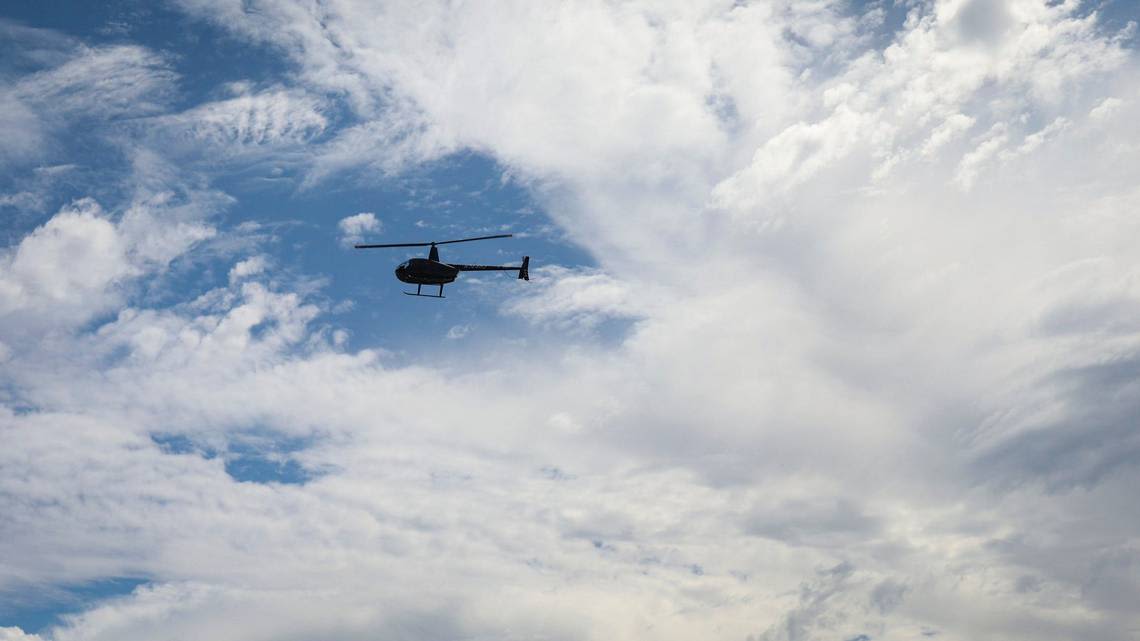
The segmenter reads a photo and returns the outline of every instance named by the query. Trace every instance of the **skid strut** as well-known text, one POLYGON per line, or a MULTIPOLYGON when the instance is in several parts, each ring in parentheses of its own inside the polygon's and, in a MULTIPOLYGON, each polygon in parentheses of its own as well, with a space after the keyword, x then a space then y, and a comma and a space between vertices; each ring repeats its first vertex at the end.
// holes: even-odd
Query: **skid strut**
POLYGON ((417 290, 415 293, 409 292, 403 292, 405 295, 414 296, 434 298, 445 298, 442 293, 444 284, 439 284, 439 291, 437 295, 426 294, 422 294, 422 284, 417 284, 417 290))

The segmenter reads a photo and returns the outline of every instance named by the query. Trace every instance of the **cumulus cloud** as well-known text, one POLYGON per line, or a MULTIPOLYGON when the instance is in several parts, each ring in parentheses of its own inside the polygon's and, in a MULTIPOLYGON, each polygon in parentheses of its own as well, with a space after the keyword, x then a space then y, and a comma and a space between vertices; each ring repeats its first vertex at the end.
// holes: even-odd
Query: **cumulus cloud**
POLYGON ((367 234, 379 234, 382 230, 382 224, 373 212, 362 212, 339 220, 337 227, 340 233, 340 241, 342 245, 349 246, 362 242, 367 234))
POLYGON ((217 235, 210 220, 230 202, 222 193, 188 185, 159 157, 144 149, 135 149, 130 175, 134 188, 128 200, 119 203, 116 211, 110 212, 89 196, 69 203, 11 247, 0 250, 0 330, 17 340, 6 341, 15 349, 34 349, 34 339, 57 331, 72 332, 94 318, 120 308, 139 288, 157 286, 171 263, 202 242, 217 235))
POLYGON ((65 306, 71 304, 88 305, 92 296, 102 296, 115 282, 133 273, 126 256, 126 250, 113 223, 108 220, 97 203, 91 200, 83 200, 62 211, 22 240, 16 250, 6 252, 4 276, 0 290, 4 292, 0 313, 10 314, 27 308, 42 313, 50 311, 57 313, 65 306))
POLYGON ((194 244, 213 235, 213 229, 202 221, 203 211, 183 223, 163 216, 168 194, 155 199, 138 202, 116 221, 106 214, 97 202, 89 198, 79 200, 64 208, 27 236, 15 247, 0 252, 0 263, 4 268, 0 280, 0 322, 9 331, 36 331, 59 324, 80 323, 123 302, 122 287, 136 277, 162 270, 171 260, 194 244))
MULTIPOLYGON (((2 381, 26 412, 3 408, 0 493, 12 536, 0 537, 4 587, 142 574, 155 584, 92 608, 49 633, 56 639, 141 639, 163 634, 198 638, 540 636, 571 639, 906 639, 1120 639, 1137 626, 1137 442, 1137 238, 1136 54, 1076 3, 909 3, 903 23, 849 16, 839 3, 580 5, 563 7, 409 4, 378 10, 351 3, 245 5, 211 0, 182 0, 181 7, 292 57, 306 91, 341 95, 359 123, 332 134, 312 174, 399 168, 465 148, 488 154, 527 180, 556 223, 598 260, 596 269, 536 269, 535 291, 507 302, 501 311, 562 333, 494 346, 474 368, 424 359, 402 368, 380 350, 349 351, 321 322, 320 303, 266 280, 253 262, 239 263, 230 282, 164 309, 117 299, 114 318, 11 353, 2 381), (276 448, 312 475, 303 484, 238 482, 218 455, 251 434, 289 444, 276 448), (637 319, 613 347, 592 343, 588 329, 609 318, 637 319)), ((96 301, 182 244, 123 239, 127 223, 86 207, 67 211, 8 250, 4 300, 14 310, 77 288, 96 301), (24 242, 40 256, 64 256, 73 242, 104 268, 78 276, 45 259, 16 269, 24 242)), ((380 231, 373 213, 341 220, 341 237, 380 231)))
POLYGON ((265 256, 255 256, 248 259, 240 261, 231 268, 229 272, 229 279, 231 283, 260 274, 267 268, 268 260, 265 256))

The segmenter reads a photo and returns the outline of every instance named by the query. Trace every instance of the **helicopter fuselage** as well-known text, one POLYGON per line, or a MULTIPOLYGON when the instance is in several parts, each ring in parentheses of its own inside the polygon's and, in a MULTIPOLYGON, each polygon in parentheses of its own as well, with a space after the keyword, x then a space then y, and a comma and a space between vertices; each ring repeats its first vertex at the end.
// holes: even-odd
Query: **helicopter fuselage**
POLYGON ((457 277, 460 271, 457 267, 434 260, 423 258, 411 258, 398 266, 395 270, 396 277, 402 282, 420 285, 440 285, 453 282, 457 277))
POLYGON ((358 244, 353 247, 361 249, 401 247, 430 247, 427 258, 410 258, 399 265, 395 270, 396 278, 402 282, 418 285, 415 292, 403 292, 409 295, 443 298, 443 286, 456 280, 461 271, 517 271, 519 280, 529 280, 529 256, 524 256, 520 266, 466 264, 448 264, 440 261, 437 245, 510 237, 511 233, 498 235, 424 243, 358 244), (423 295, 421 291, 423 285, 435 285, 439 287, 438 294, 423 295))

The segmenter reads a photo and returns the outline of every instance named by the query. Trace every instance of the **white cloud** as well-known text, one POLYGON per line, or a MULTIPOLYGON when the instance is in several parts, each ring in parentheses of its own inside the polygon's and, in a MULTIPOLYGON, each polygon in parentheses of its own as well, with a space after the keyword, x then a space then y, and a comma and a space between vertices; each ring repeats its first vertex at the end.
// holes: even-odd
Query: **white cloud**
POLYGON ((17 627, 0 627, 0 641, 41 641, 42 637, 32 634, 28 634, 17 627))
MULTIPOLYGON (((0 20, 5 45, 4 62, 0 71, 8 80, 0 88, 0 164, 14 193, 0 196, 0 204, 20 210, 25 214, 49 211, 67 201, 58 195, 66 192, 68 201, 83 192, 78 176, 68 174, 78 167, 80 151, 100 153, 113 146, 115 160, 132 154, 124 134, 141 118, 162 112, 175 100, 177 76, 164 56, 136 45, 90 46, 52 31, 27 28, 0 20)), ((103 175, 99 194, 118 186, 106 184, 107 175, 103 175)), ((104 157, 94 171, 108 170, 104 157)))
POLYGON ((6 315, 25 310, 59 318, 68 307, 77 307, 92 313, 106 306, 107 302, 98 302, 114 284, 136 273, 126 255, 127 250, 114 225, 93 200, 82 200, 62 211, 22 240, 18 247, 0 256, 4 268, 0 277, 0 314, 6 315))
POLYGON ((6 164, 36 156, 44 142, 45 135, 44 126, 31 108, 6 91, 0 94, 0 141, 0 160, 6 164))
MULTIPOLYGON (((272 89, 255 93, 239 86, 237 96, 199 105, 180 113, 158 117, 153 123, 166 138, 175 144, 190 144, 193 151, 203 147, 216 153, 243 155, 273 151, 279 154, 288 148, 305 145, 321 135, 330 123, 323 113, 324 105, 315 97, 296 90, 272 89)), ((211 161, 216 162, 219 158, 212 156, 211 161)))
POLYGON ((961 114, 953 114, 946 119, 944 123, 935 128, 928 139, 923 145, 921 151, 922 156, 929 158, 934 156, 938 150, 971 128, 977 122, 974 118, 961 114))
POLYGON ((265 271, 268 264, 268 259, 262 255, 258 255, 237 263, 229 270, 229 279, 231 283, 253 276, 260 274, 265 271))
POLYGON ((997 158, 1008 143, 1008 135, 1004 126, 1000 124, 993 127, 980 141, 974 149, 961 158, 955 178, 956 183, 964 189, 968 190, 973 186, 979 172, 989 164, 991 160, 997 158))
MULTIPOLYGON (((0 89, 0 163, 22 162, 46 156, 58 146, 52 138, 60 131, 78 123, 147 115, 161 111, 172 97, 175 75, 160 56, 138 46, 113 46, 97 48, 74 46, 66 49, 66 57, 60 64, 20 78, 0 89)), ((28 35, 24 33, 17 42, 24 42, 28 35)))
POLYGON ((516 296, 503 305, 504 312, 521 316, 534 323, 549 323, 559 327, 588 329, 607 319, 635 318, 644 314, 644 310, 638 307, 631 285, 594 270, 573 270, 557 266, 545 266, 532 271, 532 282, 528 287, 528 292, 516 296))
MULTIPOLYGON (((0 414, 0 493, 13 535, 0 538, 3 585, 143 574, 156 583, 70 620, 54 639, 382 637, 749 638, 1119 639, 1136 627, 1139 442, 1135 435, 1139 282, 1135 56, 1071 3, 915 3, 897 34, 869 34, 837 5, 578 5, 562 7, 408 4, 376 12, 362 5, 276 3, 248 13, 239 2, 184 1, 242 35, 285 45, 309 91, 342 91, 362 124, 336 134, 313 172, 400 166, 466 147, 492 155, 535 184, 536 198, 600 263, 598 270, 537 269, 532 291, 506 303, 503 311, 555 330, 496 346, 468 366, 428 354, 403 368, 378 351, 347 352, 318 325, 319 308, 302 295, 265 283, 249 263, 230 284, 165 310, 118 304, 114 320, 12 351, 2 382, 30 412, 0 414), (179 434, 201 449, 224 450, 254 429, 306 440, 290 457, 320 476, 301 486, 235 483, 221 458, 164 451, 148 435, 179 434), (637 318, 617 345, 600 346, 566 331, 610 318, 637 318), (1108 92, 1121 101, 1096 118, 1108 92)), ((81 289, 97 299, 139 269, 152 271, 189 244, 156 240, 159 227, 70 210, 23 240, 41 256, 59 256, 73 240, 104 268, 77 276, 59 259, 10 270, 7 301, 81 289)), ((178 220, 179 198, 151 188, 138 198, 178 220)), ((341 220, 341 234, 372 232, 373 214, 341 220)), ((139 181, 169 182, 162 165, 142 158, 139 181)))
POLYGON ((789 127, 765 143, 755 154, 749 167, 717 185, 713 192, 714 202, 720 207, 745 211, 762 207, 771 194, 780 195, 810 179, 822 170, 854 152, 860 140, 875 135, 875 122, 841 104, 826 120, 814 124, 798 123, 789 127))
POLYGON ((1099 120, 1107 118, 1122 106, 1122 102, 1119 98, 1108 97, 1090 111, 1089 116, 1094 120, 1099 120))
POLYGON ((99 48, 80 47, 71 59, 61 65, 24 77, 11 88, 12 95, 56 117, 101 118, 144 115, 161 111, 172 96, 175 74, 169 70, 162 57, 142 47, 122 45, 99 48))
POLYGON ((340 241, 342 245, 349 246, 362 242, 367 234, 379 234, 382 230, 382 224, 372 212, 362 212, 341 219, 338 223, 338 228, 340 232, 340 241))
POLYGON ((135 150, 132 177, 137 190, 123 212, 109 214, 94 199, 84 197, 66 206, 15 245, 0 252, 0 329, 20 336, 39 335, 57 328, 73 328, 124 303, 128 290, 144 277, 161 275, 172 261, 197 244, 214 236, 216 231, 207 221, 230 201, 218 192, 187 187, 162 159, 144 149, 135 150))

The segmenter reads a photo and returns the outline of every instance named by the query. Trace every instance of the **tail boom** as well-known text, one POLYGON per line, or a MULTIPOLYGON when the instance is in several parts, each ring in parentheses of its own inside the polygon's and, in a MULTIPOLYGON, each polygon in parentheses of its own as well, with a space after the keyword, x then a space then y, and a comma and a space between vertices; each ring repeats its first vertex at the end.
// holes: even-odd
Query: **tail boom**
POLYGON ((521 266, 498 266, 478 265, 450 264, 450 266, 460 271, 517 271, 519 280, 520 279, 529 281, 529 256, 525 256, 521 266))

